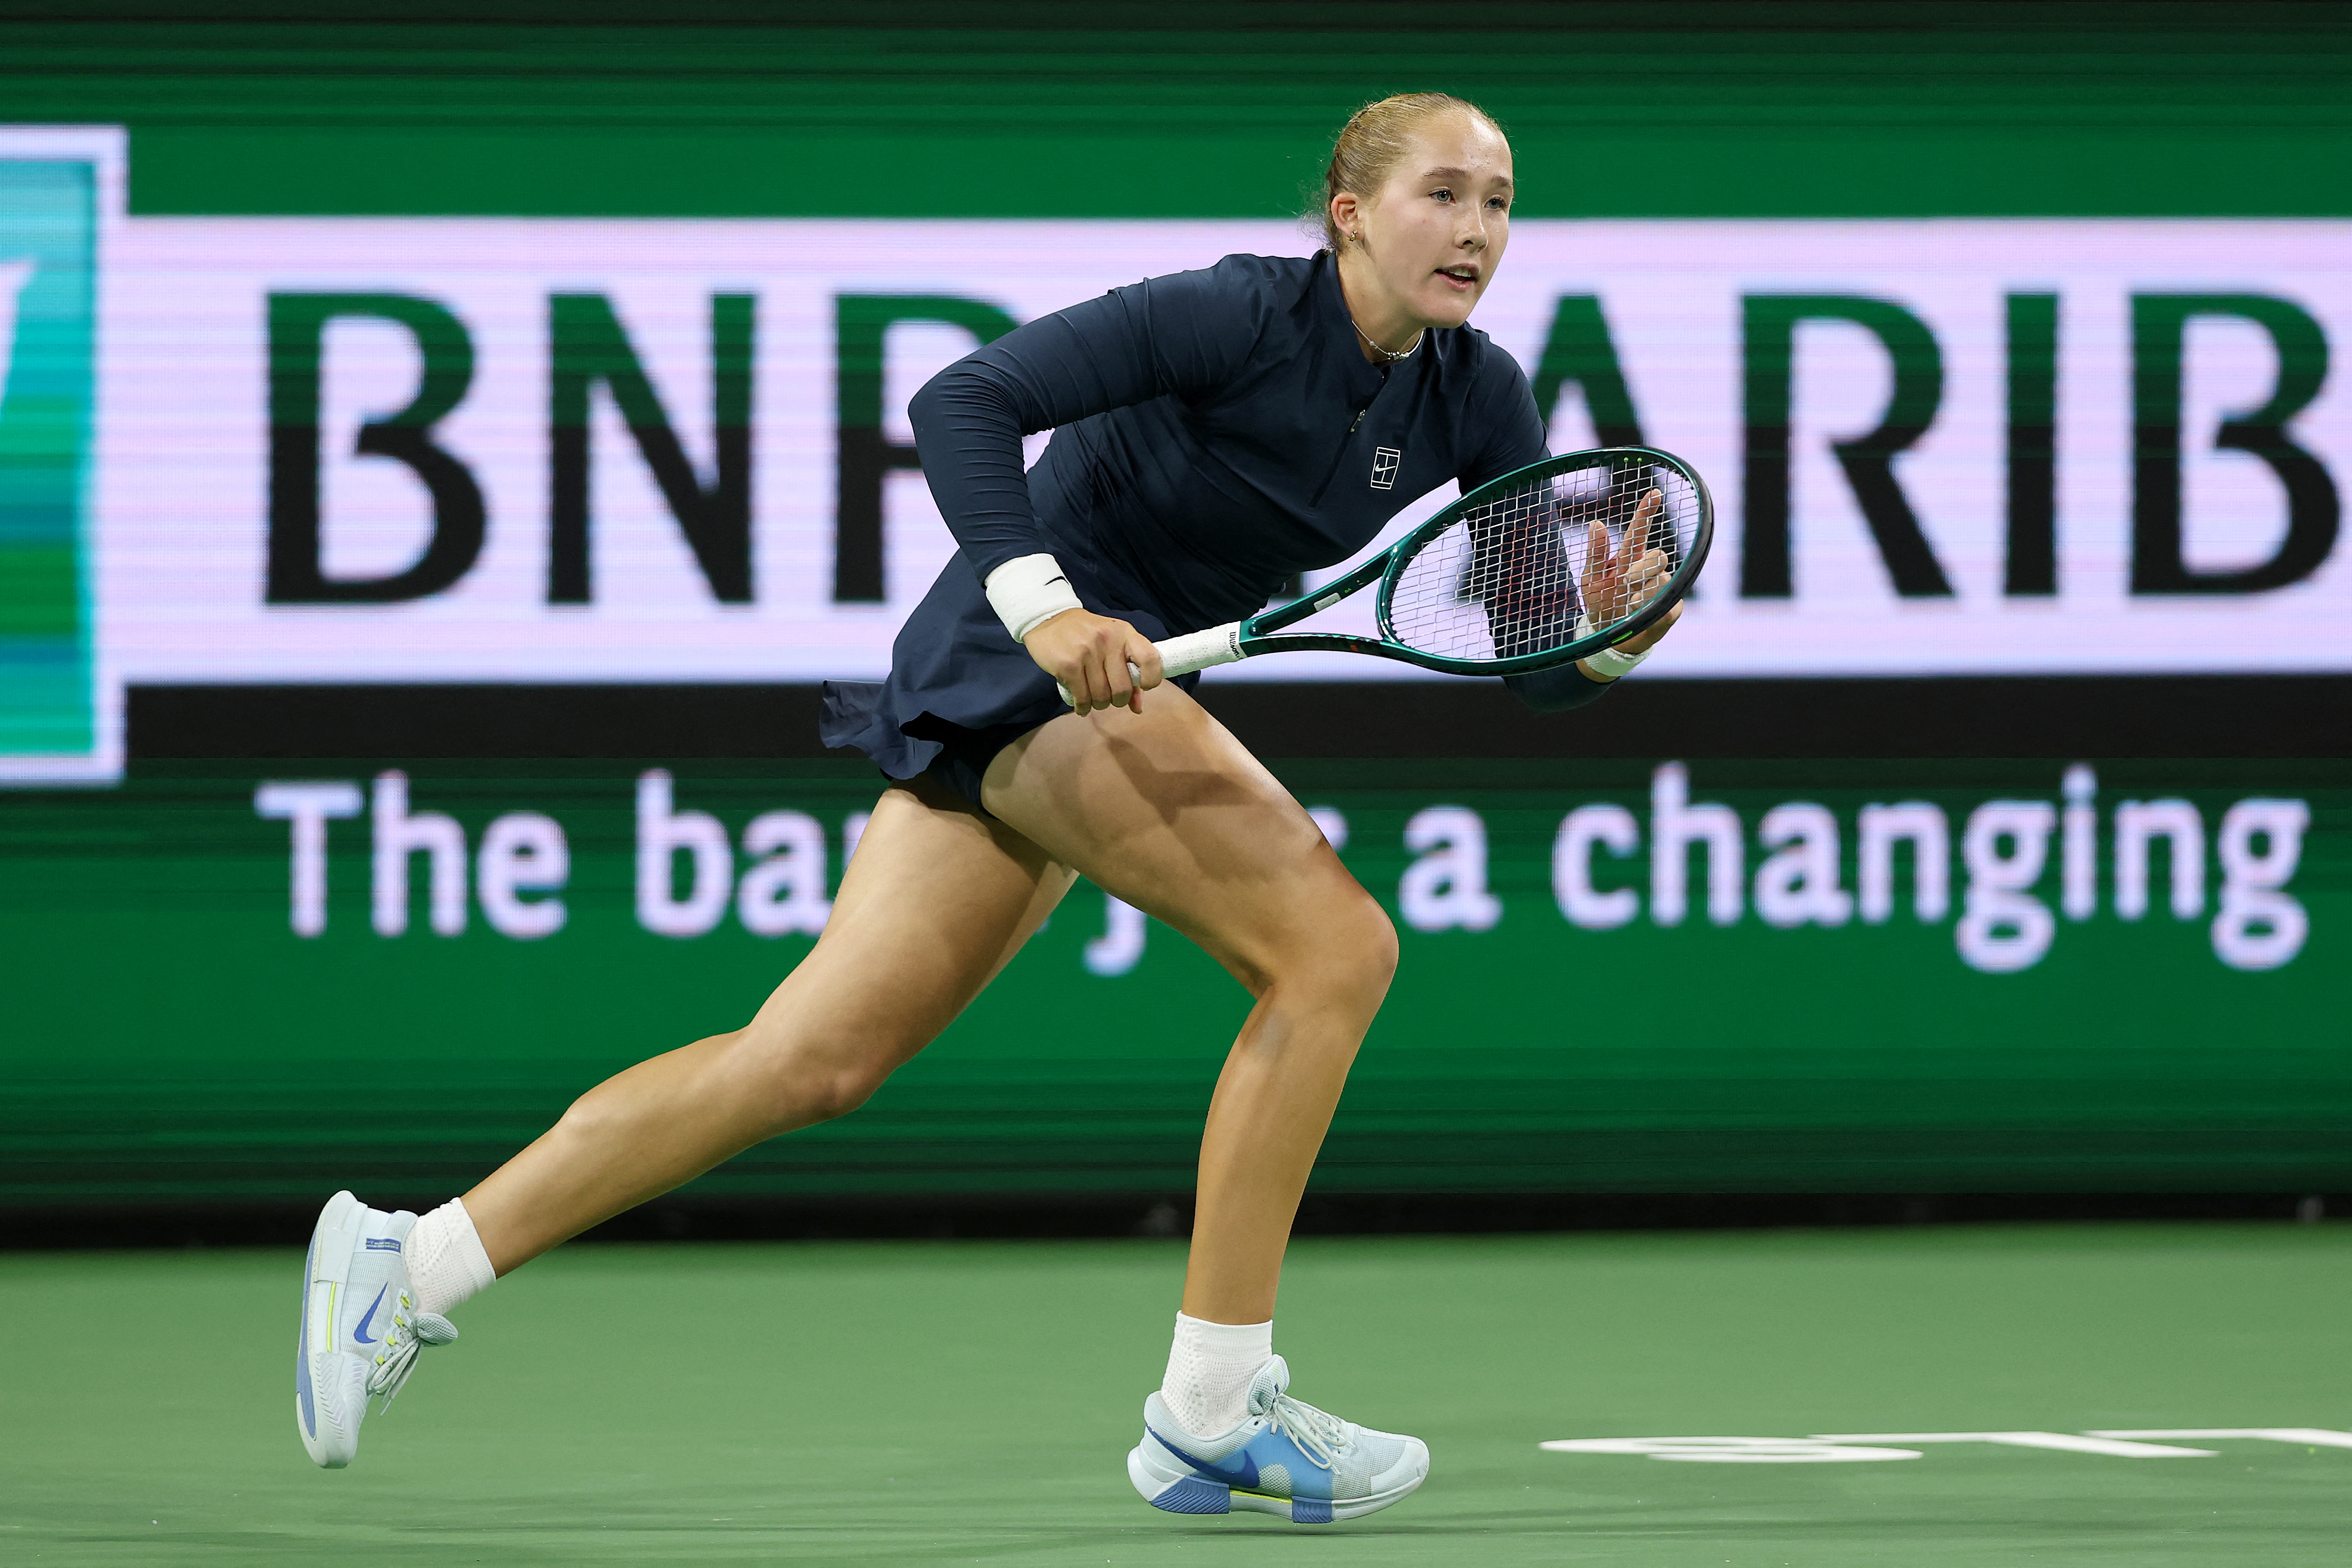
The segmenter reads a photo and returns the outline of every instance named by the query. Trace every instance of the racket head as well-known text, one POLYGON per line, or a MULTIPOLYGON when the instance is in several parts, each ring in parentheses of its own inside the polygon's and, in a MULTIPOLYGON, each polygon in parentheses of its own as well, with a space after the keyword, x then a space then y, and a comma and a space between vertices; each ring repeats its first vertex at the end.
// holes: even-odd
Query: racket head
POLYGON ((1713 507, 1703 479, 1683 460, 1654 448, 1612 447, 1548 458, 1484 485, 1431 518, 1391 550, 1376 604, 1381 636, 1424 666, 1462 674, 1508 674, 1567 664, 1631 638, 1654 624, 1689 591, 1712 544, 1713 507))

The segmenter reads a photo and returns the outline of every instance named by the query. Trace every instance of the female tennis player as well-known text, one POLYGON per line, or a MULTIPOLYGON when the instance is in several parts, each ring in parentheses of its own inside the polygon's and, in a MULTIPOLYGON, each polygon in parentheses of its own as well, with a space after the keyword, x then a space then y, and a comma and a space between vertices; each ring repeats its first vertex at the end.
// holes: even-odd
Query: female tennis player
MULTIPOLYGON (((1193 676, 1163 683, 1152 640, 1252 614, 1295 572, 1343 560, 1370 541, 1403 502, 1457 478, 1465 490, 1543 457, 1546 434, 1519 367, 1465 322, 1505 256, 1513 185, 1507 141, 1475 105, 1438 93, 1374 102, 1347 122, 1328 166, 1324 249, 1308 259, 1234 256, 1205 270, 1153 278, 1036 320, 950 366, 911 405, 924 471, 961 548, 898 634, 887 683, 828 687, 824 738, 864 750, 888 778, 820 940, 744 1028, 659 1055, 592 1089, 550 1131, 466 1195, 419 1219, 338 1195, 321 1215, 307 1263, 296 1403, 304 1442, 320 1465, 349 1463, 371 1395, 392 1396, 413 1371, 419 1348, 455 1338, 446 1312, 540 1253, 766 1139, 850 1112, 945 1028, 1020 948, 1080 874, 1184 933, 1224 966, 1256 1000, 1216 1084, 1201 1147, 1194 1228, 1172 1350, 1127 1470, 1147 1500, 1180 1514, 1255 1509, 1307 1524, 1363 1515, 1405 1497, 1427 1473, 1422 1441, 1355 1425, 1292 1398, 1270 1321, 1293 1216, 1352 1060, 1391 978, 1397 943, 1381 906, 1351 878, 1300 804, 1189 695, 1193 676), (1055 430, 1035 471, 1024 475, 1022 434, 1055 430)), ((1588 702, 1665 631, 1664 621, 1613 657, 1513 679, 1538 709, 1588 702)), ((1586 565, 1586 600, 1643 564, 1632 545, 1586 565)))

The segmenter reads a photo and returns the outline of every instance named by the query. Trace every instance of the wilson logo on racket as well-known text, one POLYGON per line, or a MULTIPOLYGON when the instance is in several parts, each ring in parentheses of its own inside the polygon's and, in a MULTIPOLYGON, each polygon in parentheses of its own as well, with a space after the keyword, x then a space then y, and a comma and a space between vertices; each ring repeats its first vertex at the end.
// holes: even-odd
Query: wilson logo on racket
POLYGON ((1402 453, 1397 449, 1380 447, 1375 450, 1369 483, 1371 488, 1385 490, 1393 488, 1402 453))

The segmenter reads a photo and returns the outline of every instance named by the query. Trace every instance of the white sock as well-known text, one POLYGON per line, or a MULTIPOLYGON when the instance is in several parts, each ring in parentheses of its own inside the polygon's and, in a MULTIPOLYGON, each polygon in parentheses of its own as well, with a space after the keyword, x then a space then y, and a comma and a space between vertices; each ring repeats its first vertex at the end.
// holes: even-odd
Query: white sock
POLYGON ((1272 1356, 1272 1322, 1243 1325, 1221 1324, 1193 1318, 1178 1312, 1172 1345, 1161 1390, 1162 1400, 1188 1434, 1204 1437, 1217 1437, 1235 1427, 1246 1416, 1246 1396, 1254 1377, 1272 1356))
POLYGON ((405 1259, 414 1299, 420 1312, 444 1314, 489 1287, 497 1276, 462 1201, 454 1199, 421 1218, 408 1235, 405 1259))

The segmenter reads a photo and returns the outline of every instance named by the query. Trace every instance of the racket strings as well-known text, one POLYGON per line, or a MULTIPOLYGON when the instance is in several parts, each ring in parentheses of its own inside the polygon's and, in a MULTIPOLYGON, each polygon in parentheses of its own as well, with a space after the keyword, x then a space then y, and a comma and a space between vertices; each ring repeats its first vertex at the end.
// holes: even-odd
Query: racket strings
POLYGON ((1425 542, 1398 575, 1385 602, 1391 635, 1405 646, 1446 658, 1489 662, 1546 653, 1624 623, 1664 591, 1696 529, 1696 498, 1685 476, 1654 464, 1629 460, 1549 475, 1489 500, 1425 542))

